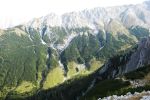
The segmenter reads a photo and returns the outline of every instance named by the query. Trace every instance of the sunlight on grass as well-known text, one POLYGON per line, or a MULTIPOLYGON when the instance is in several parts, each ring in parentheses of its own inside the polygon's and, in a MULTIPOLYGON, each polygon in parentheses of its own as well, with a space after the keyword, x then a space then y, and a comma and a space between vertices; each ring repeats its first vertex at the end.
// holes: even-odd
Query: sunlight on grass
POLYGON ((28 92, 32 91, 35 86, 35 85, 30 82, 24 81, 15 89, 16 92, 21 94, 22 93, 28 92))
POLYGON ((69 62, 68 65, 68 71, 67 76, 70 77, 71 77, 77 73, 76 68, 77 64, 76 63, 72 61, 73 62, 69 62))
POLYGON ((43 86, 43 89, 46 89, 51 88, 63 82, 64 78, 63 74, 64 74, 63 70, 59 67, 55 67, 54 69, 50 70, 50 71, 47 76, 43 86))

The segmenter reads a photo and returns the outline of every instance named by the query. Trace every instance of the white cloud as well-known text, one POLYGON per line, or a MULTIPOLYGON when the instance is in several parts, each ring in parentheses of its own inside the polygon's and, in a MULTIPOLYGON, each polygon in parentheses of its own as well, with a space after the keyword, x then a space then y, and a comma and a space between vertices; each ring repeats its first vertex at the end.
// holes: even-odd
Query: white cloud
POLYGON ((67 12, 73 11, 77 11, 82 10, 86 8, 100 7, 113 6, 127 4, 134 4, 143 2, 145 0, 0 0, 0 27, 10 26, 9 25, 9 24, 13 24, 14 25, 19 24, 25 21, 27 21, 35 17, 38 17, 43 16, 51 12, 56 12, 54 13, 61 14, 67 12))

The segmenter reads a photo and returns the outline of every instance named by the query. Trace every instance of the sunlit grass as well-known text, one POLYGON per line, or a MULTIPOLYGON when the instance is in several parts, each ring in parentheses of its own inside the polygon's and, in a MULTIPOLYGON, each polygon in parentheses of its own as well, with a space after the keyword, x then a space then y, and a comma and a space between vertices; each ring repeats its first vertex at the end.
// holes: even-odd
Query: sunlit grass
POLYGON ((25 81, 23 81, 15 90, 16 92, 20 94, 32 91, 34 87, 36 87, 33 83, 25 81))
POLYGON ((58 85, 58 84, 62 83, 64 79, 64 75, 62 74, 64 74, 63 70, 59 67, 55 67, 54 69, 50 70, 47 76, 43 86, 43 89, 46 89, 51 88, 58 85))

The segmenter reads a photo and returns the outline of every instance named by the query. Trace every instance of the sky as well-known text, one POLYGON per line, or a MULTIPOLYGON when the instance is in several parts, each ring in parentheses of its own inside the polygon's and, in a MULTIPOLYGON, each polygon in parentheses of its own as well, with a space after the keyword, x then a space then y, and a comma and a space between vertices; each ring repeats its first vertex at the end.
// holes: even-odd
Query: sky
POLYGON ((146 0, 0 0, 0 28, 4 28, 9 27, 13 25, 17 25, 28 21, 32 19, 32 18, 36 18, 47 15, 48 14, 52 12, 57 14, 60 15, 67 12, 75 11, 79 11, 84 9, 88 9, 96 7, 103 7, 114 6, 130 4, 136 4, 141 3, 146 0))

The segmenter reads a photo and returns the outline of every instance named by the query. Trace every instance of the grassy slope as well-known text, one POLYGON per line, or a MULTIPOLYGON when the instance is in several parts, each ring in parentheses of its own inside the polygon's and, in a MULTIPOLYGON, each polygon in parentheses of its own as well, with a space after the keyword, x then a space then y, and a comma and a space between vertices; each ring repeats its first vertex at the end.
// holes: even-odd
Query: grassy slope
MULTIPOLYGON (((73 78, 56 87, 46 90, 41 91, 33 96, 26 98, 28 100, 32 99, 33 100, 43 100, 47 98, 47 99, 56 100, 74 100, 79 96, 81 100, 97 100, 98 98, 107 96, 112 95, 122 95, 127 93, 128 92, 134 93, 135 91, 140 92, 144 90, 148 90, 150 89, 149 82, 146 86, 142 87, 132 88, 129 81, 125 81, 121 79, 112 79, 101 81, 96 82, 96 84, 86 95, 82 97, 82 93, 86 91, 87 87, 91 84, 92 80, 97 76, 95 76, 96 74, 94 73, 88 76, 80 77, 73 78)), ((131 73, 135 73, 138 74, 146 71, 148 67, 145 68, 141 69, 140 70, 139 68, 140 72, 138 70, 130 73, 129 73, 132 77, 131 73)), ((147 76, 148 74, 148 73, 144 75, 147 76)), ((140 79, 142 78, 137 78, 140 79)))
POLYGON ((59 67, 57 67, 53 69, 49 71, 49 72, 43 85, 43 89, 47 89, 57 86, 57 85, 62 83, 64 80, 64 74, 63 70, 59 67))

